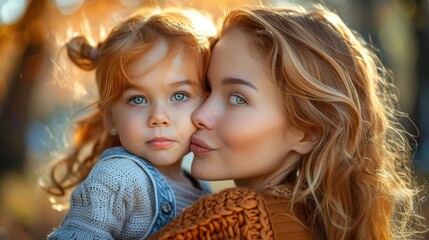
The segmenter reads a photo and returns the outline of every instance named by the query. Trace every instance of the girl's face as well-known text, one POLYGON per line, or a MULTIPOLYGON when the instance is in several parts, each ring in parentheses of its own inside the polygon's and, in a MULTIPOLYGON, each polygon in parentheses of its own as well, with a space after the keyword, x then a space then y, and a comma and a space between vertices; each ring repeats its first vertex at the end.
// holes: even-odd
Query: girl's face
POLYGON ((211 90, 210 96, 198 110, 192 115, 192 119, 199 129, 191 138, 191 149, 195 155, 192 167, 192 174, 198 178, 209 180, 219 180, 234 179, 237 185, 257 189, 261 189, 278 184, 285 178, 285 172, 290 166, 290 161, 298 161, 303 151, 303 133, 288 126, 283 111, 281 98, 273 82, 265 70, 266 68, 262 59, 252 48, 245 33, 237 29, 233 29, 220 38, 213 51, 207 77, 211 90))
POLYGON ((162 167, 168 169, 173 163, 180 167, 181 158, 189 151, 190 137, 196 130, 191 119, 191 115, 202 103, 204 99, 201 93, 201 86, 198 81, 196 71, 188 71, 195 68, 190 68, 184 56, 183 52, 179 51, 172 61, 167 63, 162 61, 169 50, 166 42, 162 41, 154 46, 148 53, 134 61, 126 70, 131 78, 128 86, 119 100, 112 104, 107 110, 105 116, 107 127, 117 131, 122 146, 128 151, 149 161, 162 171, 162 167))

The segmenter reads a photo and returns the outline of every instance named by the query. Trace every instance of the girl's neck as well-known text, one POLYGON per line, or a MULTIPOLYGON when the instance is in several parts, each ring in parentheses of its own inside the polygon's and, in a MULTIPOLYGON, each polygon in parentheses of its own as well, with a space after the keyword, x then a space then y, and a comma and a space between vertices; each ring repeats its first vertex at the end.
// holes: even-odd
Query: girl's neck
POLYGON ((182 161, 178 160, 180 161, 178 161, 172 165, 164 166, 156 166, 156 167, 164 176, 169 178, 175 181, 180 182, 187 184, 189 184, 189 180, 184 173, 184 172, 181 166, 182 165, 182 161))

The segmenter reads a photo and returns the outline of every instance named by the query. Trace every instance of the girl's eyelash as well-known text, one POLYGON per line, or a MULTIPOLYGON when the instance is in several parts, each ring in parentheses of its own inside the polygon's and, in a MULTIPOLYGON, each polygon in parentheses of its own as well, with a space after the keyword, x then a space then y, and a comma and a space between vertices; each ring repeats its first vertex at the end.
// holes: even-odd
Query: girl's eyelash
POLYGON ((191 97, 189 92, 181 91, 176 91, 178 92, 174 92, 171 96, 170 99, 171 101, 179 103, 188 101, 191 97), (181 96, 180 99, 175 98, 179 95, 181 96))
POLYGON ((192 96, 191 95, 189 92, 181 91, 176 91, 178 92, 174 92, 173 95, 178 94, 183 94, 187 96, 188 97, 192 96))
POLYGON ((139 95, 134 95, 129 97, 125 100, 128 102, 129 102, 136 98, 140 97, 145 98, 143 96, 139 95))
MULTIPOLYGON (((133 100, 137 98, 141 98, 146 99, 146 97, 142 95, 135 95, 128 97, 126 100, 127 103, 129 103, 133 100)), ((192 94, 188 92, 184 91, 178 91, 176 92, 175 92, 171 95, 173 96, 177 94, 182 94, 189 98, 192 97, 192 94)))
POLYGON ((141 95, 135 95, 128 97, 126 102, 128 103, 132 103, 133 100, 137 98, 141 98, 146 100, 147 101, 145 96, 141 95))

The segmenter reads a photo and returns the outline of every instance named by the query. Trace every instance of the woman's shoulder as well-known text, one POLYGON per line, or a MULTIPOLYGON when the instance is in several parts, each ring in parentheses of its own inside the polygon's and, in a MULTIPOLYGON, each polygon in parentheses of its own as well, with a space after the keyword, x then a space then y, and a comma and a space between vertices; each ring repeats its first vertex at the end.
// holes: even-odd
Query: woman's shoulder
POLYGON ((202 236, 210 236, 222 239, 244 238, 249 239, 279 239, 286 237, 292 239, 297 236, 301 239, 305 239, 307 235, 304 228, 295 228, 299 225, 288 211, 289 199, 273 195, 268 192, 262 192, 244 188, 235 187, 226 189, 214 194, 208 195, 198 201, 159 232, 153 239, 170 239, 178 237, 191 237, 197 239, 202 236), (286 227, 286 230, 281 229, 286 225, 294 222, 293 227, 286 227), (291 236, 287 235, 290 231, 291 236))
POLYGON ((305 227, 296 214, 301 214, 300 209, 295 209, 295 211, 291 211, 291 201, 292 193, 291 189, 278 187, 259 192, 258 191, 258 195, 264 205, 264 209, 267 213, 273 233, 274 233, 274 239, 309 239, 310 235, 307 227, 305 227))

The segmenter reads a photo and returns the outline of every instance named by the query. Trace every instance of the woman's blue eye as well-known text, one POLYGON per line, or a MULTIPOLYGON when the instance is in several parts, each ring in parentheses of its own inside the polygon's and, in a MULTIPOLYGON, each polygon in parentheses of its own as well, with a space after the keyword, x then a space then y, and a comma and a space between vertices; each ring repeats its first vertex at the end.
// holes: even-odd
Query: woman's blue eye
POLYGON ((147 102, 146 98, 145 98, 141 96, 137 96, 130 98, 129 102, 134 105, 137 105, 146 104, 147 102))
POLYGON ((245 98, 238 94, 233 94, 229 97, 229 101, 232 105, 236 106, 240 106, 244 104, 247 104, 247 102, 245 98))
POLYGON ((172 97, 173 101, 178 102, 182 102, 188 99, 188 97, 185 93, 181 93, 181 92, 179 93, 175 93, 172 97))

